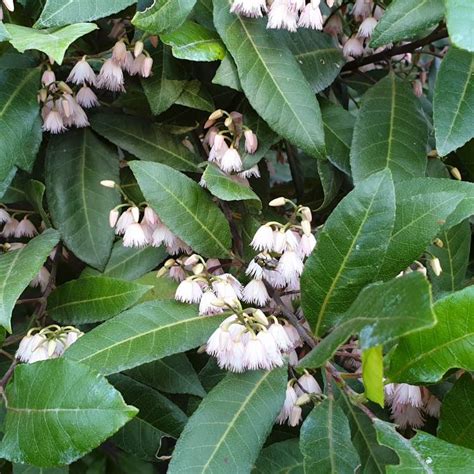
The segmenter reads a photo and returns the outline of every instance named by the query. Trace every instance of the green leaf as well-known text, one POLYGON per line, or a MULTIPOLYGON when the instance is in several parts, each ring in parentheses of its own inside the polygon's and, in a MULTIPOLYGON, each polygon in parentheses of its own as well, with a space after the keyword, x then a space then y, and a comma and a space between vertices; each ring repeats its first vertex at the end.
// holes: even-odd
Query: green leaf
POLYGON ((132 23, 135 27, 155 35, 160 35, 166 32, 175 30, 183 24, 195 5, 196 0, 155 0, 151 6, 143 11, 137 12, 133 18, 132 23))
POLYGON ((115 0, 112 2, 105 2, 98 0, 46 0, 43 10, 40 17, 35 24, 36 28, 55 26, 60 26, 85 21, 90 21, 105 17, 118 12, 135 3, 137 0, 115 0))
POLYGON ((385 474, 386 466, 391 463, 397 462, 398 458, 392 450, 384 446, 379 445, 377 441, 375 429, 370 419, 358 408, 354 405, 347 395, 338 389, 336 389, 337 399, 339 405, 344 411, 349 421, 352 437, 352 442, 359 455, 361 463, 360 472, 370 474, 374 473, 385 474))
POLYGON ((472 23, 474 20, 474 6, 471 0, 446 0, 446 17, 448 30, 451 41, 458 47, 469 51, 474 52, 474 39, 472 33, 472 23))
POLYGON ((94 23, 75 23, 74 25, 44 29, 40 30, 35 29, 13 24, 6 24, 5 27, 11 37, 10 42, 12 46, 22 53, 27 50, 33 49, 38 50, 46 54, 55 60, 58 64, 62 63, 67 48, 77 39, 85 35, 98 28, 94 23))
POLYGON ((181 393, 194 395, 202 398, 206 394, 194 369, 185 354, 175 354, 143 365, 127 371, 125 373, 138 381, 155 389, 169 393, 181 393))
POLYGON ((0 455, 12 462, 32 464, 39 467, 53 467, 69 464, 99 445, 115 432, 137 413, 137 409, 126 405, 118 392, 102 377, 85 365, 61 358, 18 366, 15 370, 13 381, 6 389, 7 409, 5 432, 0 449, 0 455))
POLYGON ((140 300, 139 302, 158 300, 169 300, 173 299, 178 286, 178 282, 171 278, 165 276, 157 277, 156 272, 151 272, 144 275, 134 282, 143 285, 149 285, 151 287, 140 300))
POLYGON ((10 39, 11 37, 5 27, 2 20, 1 22, 0 20, 0 42, 6 41, 10 39))
POLYGON ((182 171, 198 171, 197 164, 199 160, 197 156, 184 146, 179 138, 166 132, 157 124, 144 119, 120 114, 95 114, 91 119, 92 129, 116 145, 142 160, 158 162, 165 164, 182 171))
POLYGON ((187 21, 179 28, 166 34, 160 36, 161 41, 171 47, 173 56, 180 59, 195 61, 214 61, 223 59, 226 53, 225 48, 217 33, 206 28, 197 23, 191 21, 187 21))
POLYGON ((330 36, 322 32, 309 29, 303 29, 299 28, 295 33, 285 33, 283 36, 281 32, 274 33, 278 41, 283 40, 292 52, 302 71, 305 77, 312 88, 314 93, 318 93, 331 85, 339 74, 343 65, 346 61, 340 48, 335 43, 334 39, 330 36))
POLYGON ((82 273, 80 277, 89 276, 102 275, 114 278, 119 278, 123 280, 136 280, 156 267, 166 259, 168 255, 165 249, 162 247, 157 248, 151 247, 138 248, 124 247, 122 241, 118 240, 114 245, 109 259, 102 273, 88 266, 82 273))
POLYGON ((474 450, 474 382, 471 374, 466 373, 456 382, 451 390, 444 397, 441 407, 441 411, 437 434, 439 438, 451 443, 469 448, 474 450))
POLYGON ((33 466, 22 464, 13 464, 13 474, 68 474, 69 470, 69 467, 51 468, 38 468, 33 466))
POLYGON ((45 186, 42 182, 32 179, 28 181, 26 192, 29 201, 32 205, 36 212, 40 215, 42 219, 45 223, 47 227, 51 227, 51 223, 48 215, 44 209, 43 203, 45 191, 45 186))
POLYGON ((328 160, 346 174, 351 176, 350 159, 350 151, 355 120, 354 116, 340 106, 325 100, 321 102, 321 111, 323 120, 326 145, 328 156, 328 160))
POLYGON ((434 325, 436 321, 434 312, 433 314, 430 287, 428 281, 418 272, 414 272, 403 277, 384 283, 375 283, 364 288, 347 312, 339 320, 335 329, 325 338, 305 357, 300 361, 299 366, 312 368, 320 366, 333 355, 339 346, 353 334, 359 334, 360 348, 367 349, 392 341, 402 336, 434 325))
POLYGON ((193 473, 216 472, 248 473, 251 469, 283 403, 287 378, 287 367, 283 367, 270 371, 251 371, 240 374, 229 373, 208 395, 193 414, 177 442, 169 468, 168 473, 173 474, 191 470, 193 473))
POLYGON ((137 161, 129 164, 147 201, 155 210, 167 226, 198 253, 208 257, 224 258, 229 256, 231 241, 229 226, 224 216, 205 191, 196 183, 188 177, 169 167, 161 164, 137 161))
POLYGON ((134 307, 93 329, 78 340, 65 354, 67 358, 83 362, 104 374, 109 374, 132 368, 176 353, 192 349, 204 343, 225 317, 202 317, 197 314, 197 308, 191 305, 181 304, 174 301, 155 301, 145 303, 134 307))
POLYGON ((197 80, 190 80, 185 86, 182 92, 176 101, 175 104, 204 111, 211 112, 216 109, 212 96, 201 82, 197 80))
POLYGON ((59 233, 53 230, 46 230, 45 232, 31 240, 25 247, 0 255, 0 325, 11 333, 11 315, 16 301, 23 291, 38 273, 54 247, 59 242, 59 233))
POLYGON ((302 278, 302 304, 304 312, 316 335, 321 335, 331 327, 336 317, 346 311, 364 286, 373 280, 374 274, 377 270, 386 251, 395 215, 395 202, 393 186, 389 170, 371 176, 360 184, 340 202, 336 209, 332 212, 318 236, 318 245, 306 262, 302 278))
POLYGON ((126 375, 120 374, 114 374, 108 378, 114 386, 122 395, 126 403, 134 406, 139 409, 139 415, 140 419, 145 421, 169 436, 177 438, 180 434, 188 420, 187 416, 178 406, 154 389, 143 384, 126 375))
POLYGON ((410 439, 405 438, 397 432, 395 426, 377 419, 373 422, 377 432, 377 438, 380 443, 395 450, 399 457, 399 464, 387 466, 387 474, 407 474, 415 472, 425 473, 429 474, 440 473, 446 474, 451 473, 468 473, 474 471, 474 456, 471 450, 448 443, 422 431, 418 431, 416 435, 410 439))
POLYGON ((171 53, 171 48, 161 43, 150 53, 153 60, 152 76, 141 81, 144 91, 153 114, 158 115, 165 111, 174 104, 182 92, 187 82, 180 65, 171 53))
POLYGON ((299 447, 299 443, 297 439, 290 439, 288 440, 274 443, 262 450, 255 464, 254 470, 251 472, 254 474, 304 474, 303 461, 303 457, 299 447))
POLYGON ((389 75, 370 88, 365 95, 355 124, 351 152, 351 164, 352 174, 355 184, 374 173, 387 168, 391 170, 394 181, 424 176, 427 164, 426 151, 426 146, 428 135, 427 121, 423 114, 420 101, 413 93, 411 87, 393 74, 389 75))
POLYGON ((88 129, 81 130, 71 131, 64 135, 51 137, 46 154, 46 193, 52 220, 55 226, 59 230, 66 245, 77 257, 95 268, 102 269, 106 264, 110 254, 115 234, 108 224, 109 211, 120 203, 117 191, 100 185, 100 180, 109 179, 118 182, 119 162, 117 154, 108 146, 103 143, 88 129))
POLYGON ((275 131, 295 144, 311 156, 324 158, 324 134, 319 106, 311 89, 290 50, 279 41, 277 37, 268 32, 265 27, 266 19, 252 19, 232 14, 229 10, 230 0, 214 0, 214 20, 216 28, 236 63, 242 88, 253 108, 275 131))
POLYGON ((223 86, 228 87, 237 91, 242 91, 240 81, 235 63, 230 54, 226 54, 222 60, 217 70, 213 79, 211 83, 223 86))
POLYGON ((443 157, 463 145, 474 136, 474 83, 472 79, 474 74, 474 54, 466 51, 451 47, 442 62, 436 79, 433 103, 433 114, 437 151, 443 157))
POLYGON ((384 405, 384 394, 383 371, 383 345, 379 345, 364 350, 362 353, 362 377, 365 390, 365 394, 368 399, 379 404, 383 409, 384 405))
POLYGON ((436 302, 434 308, 438 322, 433 328, 424 330, 416 334, 401 338, 397 347, 390 357, 390 363, 388 375, 391 381, 402 381, 407 383, 418 382, 437 382, 450 368, 463 368, 467 370, 474 370, 474 353, 472 349, 474 342, 474 287, 471 286, 450 295, 436 302))
POLYGON ((326 208, 335 198, 340 190, 343 183, 343 175, 336 167, 332 165, 330 161, 326 161, 318 160, 317 163, 318 174, 324 194, 324 200, 318 208, 318 210, 326 208))
POLYGON ((227 201, 254 200, 261 207, 260 199, 250 187, 234 179, 230 176, 225 174, 214 164, 210 163, 206 168, 203 177, 207 187, 211 193, 220 199, 227 201))
POLYGON ((40 85, 40 69, 19 70, 15 69, 0 71, 0 128, 2 132, 2 137, 0 141, 0 182, 7 179, 16 165, 26 171, 31 171, 42 139, 41 122, 37 100, 37 91, 40 85))
POLYGON ((438 293, 447 292, 452 292, 462 288, 466 277, 466 273, 469 261, 469 257, 471 238, 471 229, 468 219, 447 230, 443 230, 439 236, 443 243, 443 247, 441 248, 435 245, 430 246, 429 251, 440 260, 442 271, 441 275, 436 277, 429 266, 428 270, 434 291, 438 293))
POLYGON ((152 287, 117 279, 105 277, 87 277, 70 281, 56 288, 48 298, 48 313, 51 318, 62 323, 81 324, 103 321, 113 317, 132 306, 152 287))
POLYGON ((314 473, 318 472, 325 473, 352 474, 360 464, 359 456, 351 441, 351 434, 348 421, 341 407, 336 404, 334 398, 330 396, 320 404, 314 407, 304 422, 301 428, 300 448, 304 458, 304 471, 308 473, 314 473))
POLYGON ((370 44, 371 47, 376 47, 395 42, 412 38, 421 34, 427 29, 434 26, 443 19, 444 13, 444 4, 443 0, 421 0, 413 2, 412 0, 398 0, 392 2, 387 9, 374 30, 370 44))

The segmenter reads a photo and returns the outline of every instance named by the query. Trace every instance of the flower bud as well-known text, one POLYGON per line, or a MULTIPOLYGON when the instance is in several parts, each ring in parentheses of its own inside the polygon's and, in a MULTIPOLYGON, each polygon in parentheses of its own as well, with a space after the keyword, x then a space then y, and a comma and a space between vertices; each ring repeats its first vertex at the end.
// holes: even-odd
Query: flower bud
POLYGON ((203 273, 204 269, 204 265, 202 263, 198 263, 200 264, 195 265, 192 269, 194 275, 199 275, 203 273))
POLYGON ((311 400, 311 398, 309 394, 308 393, 304 393, 296 400, 295 405, 298 406, 302 406, 310 402, 311 400))
POLYGON ((450 170, 452 176, 457 180, 462 180, 462 177, 460 172, 458 168, 456 167, 451 167, 450 170))
POLYGON ((168 269, 164 266, 157 271, 156 278, 160 278, 164 276, 168 271, 168 269))
POLYGON ((311 235, 311 225, 309 221, 305 220, 304 219, 301 223, 302 229, 304 234, 307 235, 311 235))
POLYGON ((442 268, 439 259, 436 257, 435 257, 430 260, 430 265, 435 275, 438 276, 442 273, 442 268))
POLYGON ((155 48, 157 48, 159 41, 158 36, 154 35, 152 36, 149 37, 149 38, 151 45, 155 48))
POLYGON ((137 41, 134 46, 134 54, 135 58, 139 56, 143 51, 144 47, 144 43, 141 41, 137 41))
POLYGON ((309 222, 312 222, 312 213, 309 207, 305 206, 302 206, 300 210, 302 217, 309 222))
POLYGON ((226 127, 230 127, 232 125, 232 121, 233 122, 231 117, 227 117, 224 122, 224 124, 226 127))
POLYGON ((213 301, 213 305, 218 307, 222 308, 226 306, 226 302, 222 299, 221 298, 217 298, 213 301))
POLYGON ((111 228, 114 228, 116 224, 119 217, 119 211, 116 209, 112 209, 109 214, 109 224, 111 228))
POLYGON ((103 180, 99 182, 102 186, 110 188, 114 188, 116 185, 116 183, 112 180, 103 180))
POLYGON ((192 266, 197 264, 200 261, 198 255, 194 254, 190 256, 184 261, 184 265, 188 266, 192 266))
POLYGON ((263 312, 259 309, 257 309, 257 310, 253 312, 253 316, 256 321, 264 325, 264 326, 268 326, 269 324, 269 322, 267 318, 263 312))
POLYGON ((286 198, 282 197, 278 197, 269 202, 269 206, 274 207, 284 206, 286 203, 286 198))
POLYGON ((166 261, 164 264, 164 268, 168 269, 175 265, 176 261, 172 258, 171 258, 167 260, 166 261))
POLYGON ((60 81, 58 84, 58 88, 63 92, 73 95, 73 91, 72 90, 64 81, 60 81))
POLYGON ((208 120, 216 120, 222 117, 223 115, 223 111, 221 109, 217 109, 209 116, 208 120))
POLYGON ((436 238, 433 242, 437 247, 442 248, 444 247, 444 244, 442 240, 438 238, 436 238))
POLYGON ((138 207, 134 206, 131 209, 131 213, 133 218, 136 224, 137 223, 139 222, 140 212, 138 207))

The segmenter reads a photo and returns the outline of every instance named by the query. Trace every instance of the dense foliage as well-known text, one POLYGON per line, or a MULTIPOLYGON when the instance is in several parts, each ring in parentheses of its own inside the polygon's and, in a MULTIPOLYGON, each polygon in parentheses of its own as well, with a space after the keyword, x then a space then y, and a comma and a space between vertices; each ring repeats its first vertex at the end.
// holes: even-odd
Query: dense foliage
POLYGON ((5 473, 301 473, 474 473, 474 298, 471 225, 474 212, 474 1, 465 0, 32 0, 0 0, 0 46, 0 472, 5 473))

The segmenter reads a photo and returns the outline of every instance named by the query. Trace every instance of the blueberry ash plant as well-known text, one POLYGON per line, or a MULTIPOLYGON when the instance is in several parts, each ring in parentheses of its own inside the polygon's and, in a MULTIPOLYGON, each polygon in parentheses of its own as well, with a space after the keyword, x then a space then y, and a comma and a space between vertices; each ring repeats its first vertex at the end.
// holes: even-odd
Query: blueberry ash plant
POLYGON ((0 0, 0 473, 280 473, 474 473, 474 298, 471 227, 474 210, 474 2, 468 0, 95 0, 0 0))

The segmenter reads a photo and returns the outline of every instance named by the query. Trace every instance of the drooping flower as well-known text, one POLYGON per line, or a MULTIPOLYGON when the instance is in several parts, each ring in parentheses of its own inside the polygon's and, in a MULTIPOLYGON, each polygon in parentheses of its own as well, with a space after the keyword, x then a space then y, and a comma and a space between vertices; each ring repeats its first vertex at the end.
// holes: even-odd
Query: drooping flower
POLYGON ((288 0, 275 0, 272 4, 268 16, 267 28, 272 29, 285 29, 291 32, 296 32, 297 28, 298 12, 296 9, 291 9, 288 0))
POLYGON ((140 248, 148 245, 149 241, 146 232, 145 228, 139 223, 134 222, 126 228, 123 238, 123 245, 126 247, 135 247, 140 248))
POLYGON ((66 130, 63 119, 56 107, 53 107, 46 115, 43 124, 42 128, 44 131, 48 131, 53 134, 57 134, 62 132, 66 130))
POLYGON ((250 244, 255 250, 260 251, 273 251, 273 231, 271 226, 266 225, 262 225, 256 232, 250 244))
POLYGON ((208 290, 203 293, 199 306, 199 315, 212 315, 221 313, 225 310, 223 308, 215 305, 215 303, 219 300, 215 294, 212 290, 208 290))
POLYGON ((295 390, 298 396, 300 396, 305 392, 310 394, 314 393, 321 394, 322 392, 321 388, 315 378, 307 372, 300 377, 295 385, 295 390))
POLYGON ((245 141, 245 148, 247 153, 254 154, 258 147, 258 140, 256 135, 250 130, 246 130, 244 133, 245 141))
POLYGON ((9 221, 7 221, 1 233, 2 236, 6 238, 14 236, 15 232, 16 229, 19 224, 19 222, 16 218, 12 217, 11 217, 9 221))
MULTIPOLYGON (((276 420, 277 423, 281 425, 290 420, 293 411, 298 397, 295 390, 290 382, 287 386, 284 403, 279 415, 276 420)), ((295 417, 293 415, 293 423, 295 417)), ((294 424, 289 426, 296 426, 294 424)))
POLYGON ((363 55, 364 51, 364 47, 360 40, 356 37, 351 37, 353 38, 348 39, 344 45, 343 50, 343 52, 344 56, 349 57, 355 58, 363 55))
POLYGON ((240 171, 242 168, 242 162, 240 156, 238 152, 234 147, 229 147, 223 154, 219 162, 219 166, 223 171, 227 173, 240 171))
POLYGON ((356 0, 353 8, 351 13, 357 21, 362 21, 366 18, 370 16, 373 8, 373 0, 356 0))
POLYGON ((116 224, 115 231, 116 235, 123 235, 127 229, 130 225, 136 222, 132 212, 132 208, 128 208, 127 210, 120 215, 116 224))
POLYGON ((232 13, 239 14, 243 16, 256 18, 261 17, 267 12, 266 0, 234 0, 230 10, 232 13))
POLYGON ((189 279, 186 279, 180 283, 176 291, 175 296, 176 300, 191 304, 194 303, 199 303, 203 295, 203 292, 201 287, 197 281, 189 279))
POLYGON ((264 283, 261 279, 253 279, 246 285, 243 291, 242 297, 243 301, 252 304, 256 304, 259 306, 264 306, 268 302, 270 298, 264 283))
POLYGON ((117 41, 113 47, 112 50, 112 59, 118 64, 123 64, 126 58, 127 52, 127 48, 124 42, 122 41, 117 41))
POLYGON ((50 279, 50 273, 48 269, 44 266, 42 266, 38 273, 29 284, 30 286, 34 288, 39 287, 43 293, 45 291, 49 283, 50 279))
POLYGON ((85 85, 87 84, 91 85, 95 85, 96 81, 96 77, 95 73, 87 61, 85 55, 82 59, 75 64, 67 78, 66 81, 71 82, 78 85, 85 85))
POLYGON ((286 250, 283 254, 280 259, 277 267, 277 271, 285 278, 286 283, 290 283, 296 279, 301 275, 304 266, 303 262, 300 257, 296 252, 291 250, 286 250))
POLYGON ((10 216, 6 210, 2 208, 0 208, 0 224, 6 223, 10 221, 10 216))
POLYGON ((14 235, 16 238, 27 237, 31 238, 38 234, 38 232, 36 228, 32 222, 28 219, 28 216, 25 216, 19 223, 16 228, 14 232, 14 235))
POLYGON ((41 78, 41 82, 44 87, 48 87, 56 81, 55 72, 49 69, 46 69, 43 73, 41 78))
POLYGON ((373 31, 377 25, 377 20, 373 17, 368 17, 363 21, 359 27, 357 35, 361 38, 367 38, 371 37, 373 31))
POLYGON ((76 100, 78 104, 85 108, 90 108, 95 107, 100 105, 99 101, 96 95, 90 87, 86 86, 82 86, 76 95, 76 100))
POLYGON ((124 92, 124 79, 122 70, 119 64, 112 59, 106 60, 101 69, 97 78, 97 87, 107 89, 111 91, 115 91, 124 92))
POLYGON ((323 18, 319 6, 320 0, 311 0, 304 8, 299 18, 298 23, 298 27, 311 28, 309 29, 323 30, 323 18))

